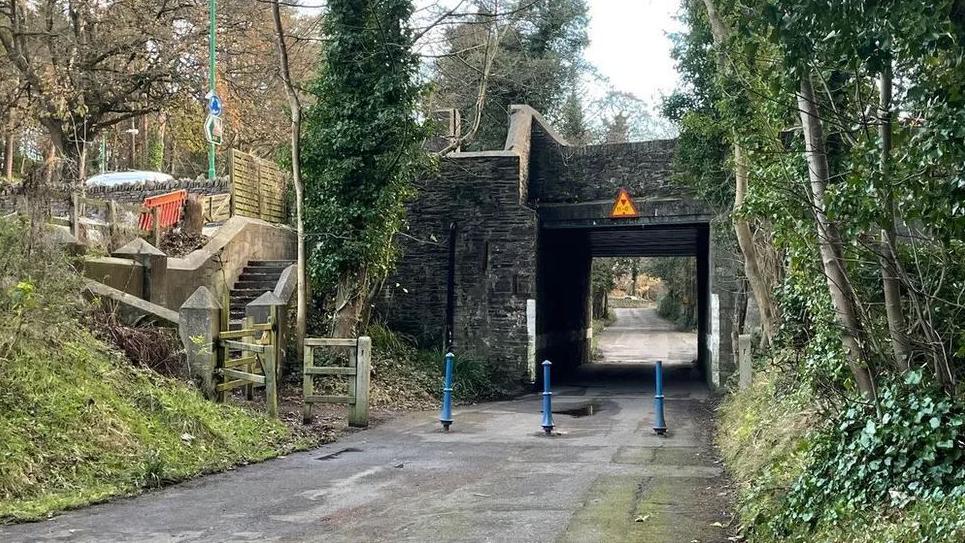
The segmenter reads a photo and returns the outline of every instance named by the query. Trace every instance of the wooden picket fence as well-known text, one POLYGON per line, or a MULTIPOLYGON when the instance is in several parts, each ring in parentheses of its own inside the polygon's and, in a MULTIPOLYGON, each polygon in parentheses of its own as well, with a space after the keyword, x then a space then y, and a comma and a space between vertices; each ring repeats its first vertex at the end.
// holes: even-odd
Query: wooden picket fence
MULTIPOLYGON (((278 307, 271 307, 269 317, 266 323, 255 323, 251 317, 246 318, 242 328, 235 330, 221 330, 216 342, 215 363, 215 377, 222 381, 215 386, 218 401, 223 402, 228 391, 244 387, 246 396, 249 400, 253 398, 253 388, 264 387, 267 409, 271 416, 278 417, 278 386, 277 382, 280 347, 278 339, 278 307)), ((222 323, 228 323, 227 315, 222 315, 222 323)))
POLYGON ((231 214, 257 218, 274 223, 284 223, 287 219, 285 191, 286 187, 286 174, 271 162, 237 150, 231 149, 229 161, 229 170, 231 189, 231 214))
POLYGON ((349 404, 349 425, 363 427, 368 425, 369 395, 371 368, 371 338, 364 336, 356 339, 350 338, 307 338, 304 343, 303 378, 303 418, 305 423, 310 423, 312 405, 316 403, 349 404), (316 376, 344 376, 349 378, 347 395, 316 395, 314 380, 316 376), (348 349, 348 367, 324 366, 315 366, 315 348, 333 347, 348 349))

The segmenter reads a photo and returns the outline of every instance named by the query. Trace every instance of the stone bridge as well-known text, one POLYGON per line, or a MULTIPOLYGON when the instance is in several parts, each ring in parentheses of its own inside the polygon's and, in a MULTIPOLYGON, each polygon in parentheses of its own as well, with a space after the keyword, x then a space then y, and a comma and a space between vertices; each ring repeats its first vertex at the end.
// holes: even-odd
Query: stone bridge
POLYGON ((698 361, 710 385, 717 386, 734 368, 731 340, 734 282, 733 257, 715 254, 715 226, 711 209, 670 183, 674 140, 581 146, 569 146, 533 108, 513 105, 505 149, 496 151, 455 153, 444 157, 436 175, 421 182, 416 199, 409 206, 409 226, 399 239, 402 255, 378 302, 378 314, 395 329, 411 335, 427 346, 444 346, 450 305, 453 349, 459 355, 485 359, 513 377, 532 382, 537 362, 547 358, 564 371, 589 360, 592 334, 590 275, 592 257, 629 256, 696 256, 698 289, 698 361), (609 213, 621 186, 630 192, 640 212, 639 218, 611 219, 609 213), (450 276, 454 289, 448 299, 450 276))

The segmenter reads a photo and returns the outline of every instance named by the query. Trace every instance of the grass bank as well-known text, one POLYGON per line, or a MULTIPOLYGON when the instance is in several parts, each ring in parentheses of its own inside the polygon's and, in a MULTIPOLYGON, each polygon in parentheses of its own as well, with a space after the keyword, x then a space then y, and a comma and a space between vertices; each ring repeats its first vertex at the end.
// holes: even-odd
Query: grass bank
MULTIPOLYGON (((882 416, 868 415, 849 409, 835 413, 835 407, 824 404, 789 373, 772 370, 757 374, 750 389, 731 394, 722 405, 718 439, 729 472, 738 485, 739 516, 749 543, 796 541, 822 543, 949 543, 965 541, 965 482, 965 465, 960 454, 963 446, 961 404, 950 400, 931 401, 928 393, 889 394, 888 389, 882 390, 882 416)), ((890 390, 908 390, 899 386, 890 390)))
POLYGON ((60 511, 250 462, 260 461, 309 444, 312 438, 298 436, 281 423, 254 411, 205 401, 193 386, 135 365, 121 353, 95 337, 81 320, 88 307, 80 296, 80 280, 64 254, 43 239, 32 238, 21 226, 0 220, 0 522, 39 519, 60 511))

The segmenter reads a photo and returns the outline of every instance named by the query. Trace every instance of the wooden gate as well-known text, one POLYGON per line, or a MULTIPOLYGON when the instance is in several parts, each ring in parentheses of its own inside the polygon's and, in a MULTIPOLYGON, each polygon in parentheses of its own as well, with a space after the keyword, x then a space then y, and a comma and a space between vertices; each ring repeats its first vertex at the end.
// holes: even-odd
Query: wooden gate
POLYGON ((305 342, 303 372, 303 419, 305 423, 310 423, 312 403, 340 403, 349 405, 349 425, 363 427, 368 425, 368 405, 371 364, 371 338, 364 336, 356 339, 348 338, 307 338, 305 342), (348 395, 315 395, 314 378, 319 375, 326 376, 349 376, 348 395), (324 366, 315 366, 315 349, 321 347, 336 347, 348 349, 348 367, 324 366))
POLYGON ((271 416, 277 416, 278 410, 277 385, 278 345, 278 319, 277 308, 272 306, 267 323, 255 324, 250 316, 246 319, 242 329, 236 330, 222 330, 217 341, 216 364, 215 375, 222 381, 215 386, 219 401, 224 401, 226 392, 241 387, 245 387, 247 397, 251 400, 254 387, 265 387, 267 409, 271 416))

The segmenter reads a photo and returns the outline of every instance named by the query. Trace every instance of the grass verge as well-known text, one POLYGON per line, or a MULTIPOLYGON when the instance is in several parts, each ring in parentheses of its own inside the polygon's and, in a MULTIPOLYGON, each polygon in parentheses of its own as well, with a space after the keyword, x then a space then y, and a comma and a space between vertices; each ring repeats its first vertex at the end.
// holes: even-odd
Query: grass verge
POLYGON ((9 522, 43 518, 56 511, 88 504, 243 464, 272 458, 300 445, 282 423, 237 407, 215 404, 202 398, 195 389, 146 369, 134 368, 128 360, 108 349, 86 331, 79 328, 53 342, 30 345, 11 358, 0 361, 0 435, 4 436, 0 449, 0 519, 9 522))
MULTIPOLYGON (((788 497, 796 481, 816 471, 814 451, 821 434, 835 431, 813 410, 816 400, 806 387, 778 370, 767 370, 757 374, 751 387, 728 396, 722 406, 718 438, 728 471, 738 486, 738 509, 743 530, 750 543, 794 541, 822 543, 949 543, 965 541, 965 497, 923 496, 898 505, 884 501, 874 505, 855 508, 838 507, 834 510, 811 511, 814 517, 833 517, 835 521, 812 524, 797 523, 790 533, 775 533, 772 520, 788 512, 788 497)), ((849 477, 853 470, 862 470, 864 466, 851 466, 838 477, 849 477)))
POLYGON ((0 219, 0 523, 40 519, 61 510, 81 506, 246 463, 259 461, 311 444, 312 440, 255 411, 205 401, 194 387, 133 364, 121 353, 94 336, 83 320, 88 307, 80 295, 81 281, 66 255, 43 234, 31 233, 25 226, 0 219))

